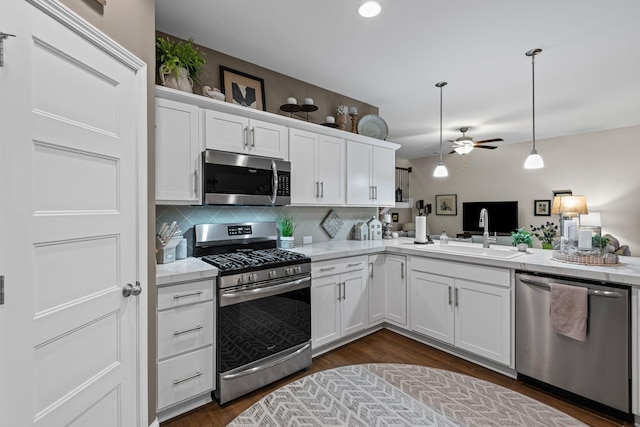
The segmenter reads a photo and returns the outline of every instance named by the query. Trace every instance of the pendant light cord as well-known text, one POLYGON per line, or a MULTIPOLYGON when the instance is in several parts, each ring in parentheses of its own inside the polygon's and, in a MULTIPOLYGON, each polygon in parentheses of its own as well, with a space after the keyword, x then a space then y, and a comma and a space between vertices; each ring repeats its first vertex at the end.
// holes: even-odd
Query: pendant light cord
POLYGON ((535 145, 536 141, 535 130, 536 129, 535 122, 535 55, 531 55, 532 61, 532 117, 533 115, 532 121, 532 125, 533 147, 534 152, 535 150, 535 145))
POLYGON ((440 163, 442 163, 442 115, 443 105, 442 101, 443 97, 443 86, 440 86, 440 163))

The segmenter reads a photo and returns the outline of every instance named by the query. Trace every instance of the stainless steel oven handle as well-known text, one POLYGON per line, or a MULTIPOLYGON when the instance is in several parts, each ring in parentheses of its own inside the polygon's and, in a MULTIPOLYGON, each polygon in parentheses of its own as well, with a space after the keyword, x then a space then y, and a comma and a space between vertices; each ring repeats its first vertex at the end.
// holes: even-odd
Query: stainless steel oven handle
POLYGON ((222 377, 223 380, 229 380, 248 375, 267 369, 287 361, 299 355, 308 349, 311 345, 309 342, 302 347, 295 351, 277 360, 261 365, 241 371, 236 373, 224 375, 222 377))
MULTIPOLYGON (((619 298, 623 295, 617 292, 610 291, 592 290, 591 288, 588 292, 588 295, 593 296, 597 296, 611 298, 619 298)), ((550 285, 547 283, 530 279, 520 277, 519 280, 523 283, 534 286, 542 288, 550 291, 550 285)))
POLYGON ((310 277, 305 277, 297 280, 275 285, 266 286, 249 289, 234 290, 226 291, 221 294, 221 298, 230 300, 233 299, 244 298, 248 297, 252 298, 263 296, 266 294, 270 295, 282 293, 282 290, 295 290, 304 288, 310 286, 310 277))
POLYGON ((277 195, 278 187, 278 175, 277 168, 276 164, 274 160, 271 160, 272 177, 272 181, 273 193, 269 200, 271 204, 275 204, 277 195))

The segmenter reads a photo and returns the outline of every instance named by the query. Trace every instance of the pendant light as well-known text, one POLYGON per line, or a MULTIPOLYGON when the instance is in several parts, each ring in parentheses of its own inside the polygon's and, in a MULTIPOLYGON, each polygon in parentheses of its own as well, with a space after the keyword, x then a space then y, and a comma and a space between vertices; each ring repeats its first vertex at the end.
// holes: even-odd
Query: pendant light
POLYGON ((448 82, 438 82, 435 86, 440 88, 440 159, 438 164, 434 171, 433 176, 439 178, 448 177, 448 171, 446 167, 443 163, 442 156, 442 100, 443 88, 448 82))
POLYGON ((525 55, 531 57, 532 61, 532 103, 533 107, 532 112, 533 145, 533 149, 528 156, 525 161, 524 166, 525 169, 538 169, 544 167, 544 162, 542 158, 536 150, 535 145, 535 56, 542 52, 542 49, 537 48, 527 51, 525 55))

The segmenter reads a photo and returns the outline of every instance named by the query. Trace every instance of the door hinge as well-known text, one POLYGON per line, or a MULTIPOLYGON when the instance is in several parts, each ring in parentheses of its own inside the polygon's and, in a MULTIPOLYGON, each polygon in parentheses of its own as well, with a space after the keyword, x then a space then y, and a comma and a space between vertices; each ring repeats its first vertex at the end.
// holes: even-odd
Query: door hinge
POLYGON ((4 276, 0 276, 0 305, 4 305, 5 296, 4 283, 4 276))

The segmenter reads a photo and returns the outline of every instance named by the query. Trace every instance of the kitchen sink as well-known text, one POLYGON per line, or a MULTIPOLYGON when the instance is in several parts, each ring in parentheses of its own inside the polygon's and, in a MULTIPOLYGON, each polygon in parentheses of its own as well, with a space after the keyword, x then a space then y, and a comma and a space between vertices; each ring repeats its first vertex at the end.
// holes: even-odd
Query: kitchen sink
POLYGON ((522 255, 525 252, 519 252, 515 247, 495 247, 485 248, 480 245, 474 246, 469 245, 451 244, 441 245, 437 243, 430 245, 413 245, 427 251, 448 253, 486 258, 499 259, 511 259, 522 255))

